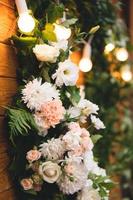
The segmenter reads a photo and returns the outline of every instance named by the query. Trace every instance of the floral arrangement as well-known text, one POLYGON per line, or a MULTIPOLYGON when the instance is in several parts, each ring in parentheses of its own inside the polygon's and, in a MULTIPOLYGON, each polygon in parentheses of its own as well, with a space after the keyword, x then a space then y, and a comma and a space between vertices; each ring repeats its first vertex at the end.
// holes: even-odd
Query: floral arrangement
POLYGON ((84 92, 79 89, 76 85, 78 79, 79 71, 78 67, 71 59, 71 55, 74 46, 78 46, 83 41, 85 37, 89 37, 90 34, 80 33, 76 25, 77 19, 71 18, 62 4, 56 4, 52 3, 47 10, 47 19, 36 20, 36 27, 30 34, 23 33, 19 30, 17 35, 12 38, 18 50, 18 57, 20 61, 20 68, 19 75, 22 79, 18 93, 15 98, 13 107, 8 109, 9 124, 10 134, 10 138, 14 145, 13 148, 14 161, 12 167, 14 176, 18 186, 18 190, 22 199, 26 199, 64 200, 68 199, 87 200, 93 200, 108 199, 109 191, 112 186, 112 183, 106 174, 105 170, 98 166, 98 162, 93 153, 93 149, 96 142, 101 136, 97 134, 91 136, 91 129, 104 129, 105 127, 102 121, 97 117, 99 108, 97 105, 84 98, 84 92), (68 20, 64 15, 64 11, 68 18, 68 20))

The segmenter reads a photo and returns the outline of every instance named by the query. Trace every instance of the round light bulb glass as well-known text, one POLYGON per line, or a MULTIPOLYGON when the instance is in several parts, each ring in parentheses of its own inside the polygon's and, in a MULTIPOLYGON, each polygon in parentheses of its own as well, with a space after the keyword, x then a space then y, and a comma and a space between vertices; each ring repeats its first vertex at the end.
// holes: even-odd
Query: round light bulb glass
POLYGON ((116 46, 112 43, 108 43, 105 47, 105 51, 104 49, 105 54, 107 54, 111 52, 115 47, 116 46))
POLYGON ((121 76, 123 80, 127 82, 131 81, 133 76, 130 68, 128 65, 125 65, 121 70, 121 76))
POLYGON ((126 61, 128 58, 128 51, 124 48, 120 48, 116 50, 116 56, 117 60, 122 61, 126 61))
POLYGON ((83 72, 89 72, 92 68, 92 61, 88 58, 82 58, 79 63, 79 69, 83 72))
POLYGON ((27 33, 27 34, 33 31, 35 27, 35 21, 33 17, 27 13, 23 13, 25 14, 21 14, 19 17, 18 22, 18 26, 21 32, 22 31, 23 33, 27 33))
POLYGON ((58 41, 62 40, 66 40, 70 38, 69 37, 71 36, 71 29, 69 28, 65 28, 64 26, 55 24, 54 23, 55 27, 54 31, 56 35, 58 41))

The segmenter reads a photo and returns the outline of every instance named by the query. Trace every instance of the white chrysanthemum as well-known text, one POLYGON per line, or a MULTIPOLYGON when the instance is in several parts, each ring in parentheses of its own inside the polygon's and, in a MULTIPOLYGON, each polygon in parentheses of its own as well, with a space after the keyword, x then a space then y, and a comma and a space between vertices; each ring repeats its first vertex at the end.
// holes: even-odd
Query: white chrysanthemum
POLYGON ((29 109, 30 108, 31 110, 36 109, 34 110, 39 110, 43 103, 46 101, 52 100, 53 98, 55 99, 59 99, 59 93, 53 85, 47 82, 43 83, 42 85, 41 80, 35 79, 34 79, 34 80, 27 83, 25 87, 22 91, 22 99, 29 109))
POLYGON ((68 41, 66 40, 61 40, 57 42, 51 42, 50 44, 56 48, 60 50, 60 49, 66 51, 68 47, 68 41))
POLYGON ((97 190, 96 190, 92 188, 93 189, 85 188, 81 190, 78 195, 77 200, 101 200, 101 198, 97 190))
POLYGON ((66 174, 67 175, 63 174, 62 175, 58 181, 59 182, 57 182, 60 189, 64 194, 75 194, 73 193, 77 192, 83 188, 86 183, 87 177, 87 171, 83 164, 81 163, 72 162, 71 164, 73 167, 73 172, 70 177, 66 174))
POLYGON ((52 138, 52 139, 47 141, 47 143, 44 143, 39 146, 41 147, 40 151, 43 157, 47 158, 49 160, 56 160, 61 159, 63 155, 65 152, 65 147, 63 142, 60 138, 56 139, 52 138))
POLYGON ((97 130, 102 129, 106 128, 105 127, 103 123, 100 119, 93 115, 91 115, 91 120, 94 126, 97 130))
POLYGON ((57 69, 55 74, 53 74, 52 78, 56 80, 55 81, 56 85, 60 87, 64 84, 67 86, 70 86, 68 85, 72 86, 76 84, 78 77, 79 70, 76 64, 72 63, 69 59, 63 62, 60 62, 59 65, 58 69, 57 69))
POLYGON ((36 45, 33 49, 33 51, 39 61, 46 62, 55 63, 57 59, 57 57, 58 57, 60 53, 58 48, 45 44, 40 44, 36 45))

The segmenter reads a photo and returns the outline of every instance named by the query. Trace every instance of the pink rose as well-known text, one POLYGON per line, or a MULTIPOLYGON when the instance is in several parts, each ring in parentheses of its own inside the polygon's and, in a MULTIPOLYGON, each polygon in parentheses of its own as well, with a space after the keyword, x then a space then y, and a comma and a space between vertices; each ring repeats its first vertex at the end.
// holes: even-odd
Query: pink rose
POLYGON ((64 168, 66 173, 69 175, 72 175, 73 174, 75 169, 74 170, 74 166, 70 163, 68 163, 64 168))
POLYGON ((22 179, 20 183, 24 190, 29 190, 33 188, 33 183, 32 179, 28 178, 30 179, 26 178, 24 179, 22 179))
POLYGON ((27 159, 30 163, 31 162, 39 160, 40 156, 41 158, 41 152, 40 152, 37 150, 31 150, 27 152, 26 160, 27 159))

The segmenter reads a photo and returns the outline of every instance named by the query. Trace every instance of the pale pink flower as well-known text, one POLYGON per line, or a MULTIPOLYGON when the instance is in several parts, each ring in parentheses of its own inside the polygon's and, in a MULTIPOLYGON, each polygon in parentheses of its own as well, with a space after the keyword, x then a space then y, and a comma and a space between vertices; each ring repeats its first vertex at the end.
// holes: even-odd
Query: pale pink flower
POLYGON ((68 175, 72 175, 73 174, 75 169, 73 164, 71 163, 67 163, 69 164, 65 165, 64 169, 65 171, 68 175))
POLYGON ((41 157, 41 152, 40 152, 37 150, 31 150, 27 152, 26 159, 30 162, 36 161, 40 159, 39 158, 41 157))
POLYGON ((24 178, 26 179, 22 179, 20 183, 24 190, 29 190, 33 188, 33 183, 32 179, 28 178, 24 178))
POLYGON ((41 107, 40 112, 38 112, 35 114, 37 118, 41 121, 42 128, 47 129, 49 129, 51 127, 55 127, 55 125, 59 124, 62 119, 63 119, 65 112, 65 110, 63 106, 61 101, 59 100, 51 100, 53 101, 48 101, 44 103, 41 107))
POLYGON ((84 149, 81 145, 77 147, 71 152, 71 155, 76 156, 77 156, 77 157, 82 155, 84 151, 84 149))
POLYGON ((69 129, 74 132, 81 132, 81 129, 78 123, 74 122, 71 122, 69 125, 69 129))
POLYGON ((81 144, 82 148, 83 146, 84 151, 88 151, 87 150, 91 151, 92 150, 94 145, 93 144, 93 143, 90 137, 84 137, 83 139, 82 137, 81 144))

